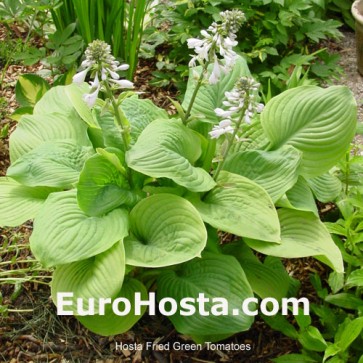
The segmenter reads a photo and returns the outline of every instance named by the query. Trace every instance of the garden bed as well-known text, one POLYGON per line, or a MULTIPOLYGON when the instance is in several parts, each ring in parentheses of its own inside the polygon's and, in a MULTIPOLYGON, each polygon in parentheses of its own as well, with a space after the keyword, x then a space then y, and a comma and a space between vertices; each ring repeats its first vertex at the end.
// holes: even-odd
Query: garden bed
MULTIPOLYGON (((160 315, 152 316, 145 315, 131 330, 124 334, 108 337, 102 337, 87 330, 74 318, 57 316, 56 309, 51 300, 49 287, 40 283, 49 279, 42 271, 38 277, 35 263, 32 275, 37 282, 22 281, 19 292, 13 285, 1 284, 2 305, 8 306, 9 312, 7 316, 0 316, 0 362, 96 362, 100 363, 123 362, 232 362, 265 363, 281 355, 300 352, 300 346, 296 341, 269 327, 261 318, 257 318, 251 329, 247 332, 238 334, 220 343, 226 346, 235 344, 249 346, 251 349, 209 349, 204 344, 202 349, 185 346, 178 351, 179 344, 193 344, 186 337, 176 332, 170 321, 160 315), (177 343, 174 348, 166 351, 156 349, 142 350, 132 348, 139 344, 146 346, 148 341, 156 344, 177 343), (130 346, 119 349, 121 342, 130 346)), ((0 272, 5 275, 7 269, 26 269, 30 266, 25 260, 33 258, 26 246, 32 229, 32 224, 28 223, 19 227, 0 229, 0 272), (1 261, 11 261, 11 265, 3 268, 1 261), (4 246, 13 248, 6 252, 4 246), (18 245, 26 247, 17 249, 18 245)), ((339 43, 329 43, 329 48, 342 56, 341 65, 345 71, 345 75, 333 83, 346 85, 353 91, 359 106, 359 119, 363 122, 363 86, 362 77, 356 72, 354 34, 347 32, 343 41, 339 43)), ((168 110, 169 115, 177 112, 167 97, 175 99, 177 90, 172 87, 164 88, 150 87, 148 83, 155 68, 154 62, 144 60, 140 64, 135 77, 136 89, 144 93, 140 96, 151 99, 156 105, 168 110)), ((308 297, 311 303, 319 299, 315 290, 310 283, 310 275, 315 273, 325 280, 329 277, 325 266, 311 258, 284 260, 284 264, 290 276, 297 278, 302 286, 299 295, 308 297)), ((11 65, 7 69, 0 95, 4 101, 0 110, 1 116, 0 129, 9 124, 9 134, 13 131, 16 123, 7 117, 17 108, 14 91, 14 86, 19 75, 36 71, 43 67, 38 64, 31 67, 11 65)), ((9 165, 8 148, 8 139, 4 138, 0 140, 0 176, 4 175, 9 165)), ((320 212, 324 213, 326 206, 322 204, 320 212)))

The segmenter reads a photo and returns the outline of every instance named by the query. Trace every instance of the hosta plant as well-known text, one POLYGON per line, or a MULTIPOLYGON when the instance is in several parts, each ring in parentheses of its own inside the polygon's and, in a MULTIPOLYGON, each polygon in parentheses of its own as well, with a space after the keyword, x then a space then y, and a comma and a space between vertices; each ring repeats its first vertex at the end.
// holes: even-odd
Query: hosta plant
MULTIPOLYGON (((319 217, 314 198, 324 202, 332 200, 340 193, 340 181, 328 172, 346 151, 356 129, 356 105, 351 93, 346 87, 335 86, 325 89, 314 86, 298 87, 271 99, 264 109, 258 100, 258 85, 251 79, 245 61, 234 53, 234 33, 244 18, 238 13, 224 13, 224 24, 214 24, 202 34, 202 39, 191 39, 188 45, 196 50, 184 102, 176 105, 178 116, 170 117, 164 110, 128 91, 115 96, 115 88, 132 88, 131 82, 119 80, 117 71, 127 68, 114 60, 105 44, 101 42, 91 44, 81 72, 74 77, 76 84, 51 88, 36 104, 32 115, 24 115, 10 138, 10 166, 5 177, 0 178, 0 225, 15 226, 34 218, 34 229, 30 239, 31 252, 46 266, 54 268, 52 295, 55 302, 58 292, 73 292, 74 305, 67 310, 75 310, 77 298, 93 298, 97 299, 124 297, 134 303, 136 291, 145 299, 148 291, 155 292, 158 300, 168 297, 180 302, 183 297, 195 298, 202 292, 207 298, 222 297, 228 300, 228 314, 218 316, 196 313, 187 317, 178 312, 169 318, 178 331, 198 341, 216 341, 249 329, 253 321, 253 316, 235 313, 243 300, 254 296, 280 299, 295 293, 296 283, 287 274, 279 258, 315 257, 339 273, 344 269, 341 254, 319 217), (235 236, 230 243, 220 243, 222 231, 235 236), (91 85, 82 82, 87 74, 91 75, 91 85), (253 251, 268 255, 263 262, 253 251)), ((131 328, 144 312, 119 316, 106 306, 103 315, 76 316, 89 329, 103 335, 122 333, 131 328)))

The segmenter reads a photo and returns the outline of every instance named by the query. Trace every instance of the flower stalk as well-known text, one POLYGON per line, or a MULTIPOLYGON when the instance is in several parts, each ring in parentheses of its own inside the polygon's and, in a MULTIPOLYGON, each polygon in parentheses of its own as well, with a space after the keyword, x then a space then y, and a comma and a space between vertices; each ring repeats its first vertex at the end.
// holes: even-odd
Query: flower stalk
POLYGON ((205 62, 201 74, 200 74, 198 79, 197 84, 193 92, 191 99, 189 103, 188 108, 185 113, 183 120, 184 125, 185 124, 187 123, 190 116, 191 111, 197 95, 199 90, 203 83, 204 79, 204 74, 206 73, 209 63, 210 62, 205 62))
MULTIPOLYGON (((222 159, 219 163, 213 177, 216 181, 219 175, 219 174, 223 168, 226 159, 235 139, 238 137, 237 134, 240 128, 242 122, 245 116, 243 111, 243 109, 240 117, 235 126, 232 136, 227 138, 227 146, 224 151, 222 155, 222 159)), ((246 105, 245 108, 247 109, 246 105)))
POLYGON ((129 89, 134 87, 133 83, 127 80, 121 80, 118 71, 126 71, 130 66, 126 64, 120 64, 111 53, 111 49, 109 45, 103 41, 96 40, 91 43, 88 46, 85 53, 86 58, 81 65, 82 70, 73 77, 73 82, 80 84, 84 82, 88 73, 91 73, 91 77, 94 80, 89 83, 91 87, 90 92, 84 95, 83 99, 91 109, 95 105, 100 91, 105 93, 107 97, 111 102, 115 119, 121 130, 125 150, 128 150, 130 142, 130 126, 119 107, 118 103, 114 96, 114 91, 118 89, 129 89))
POLYGON ((208 84, 216 84, 219 80, 222 72, 228 73, 231 70, 237 59, 237 54, 231 49, 239 43, 236 40, 238 31, 245 19, 244 13, 239 10, 233 10, 220 13, 222 19, 220 24, 213 22, 211 26, 206 30, 201 31, 202 39, 194 38, 188 39, 188 47, 196 52, 189 63, 189 67, 194 68, 198 64, 202 66, 202 70, 192 96, 183 120, 185 125, 188 121, 189 117, 198 92, 203 82, 208 76, 207 68, 211 63, 213 67, 208 79, 208 84))
POLYGON ((209 134, 212 139, 217 139, 223 135, 226 135, 227 146, 222 153, 221 160, 214 175, 214 179, 216 180, 224 165, 225 161, 232 146, 235 141, 241 141, 240 136, 240 132, 242 121, 245 121, 248 125, 256 113, 262 112, 264 105, 258 102, 259 98, 258 94, 259 84, 252 77, 241 77, 238 81, 233 89, 229 92, 225 92, 226 101, 222 104, 227 107, 227 109, 217 108, 214 110, 217 116, 222 118, 218 125, 215 125, 209 134))

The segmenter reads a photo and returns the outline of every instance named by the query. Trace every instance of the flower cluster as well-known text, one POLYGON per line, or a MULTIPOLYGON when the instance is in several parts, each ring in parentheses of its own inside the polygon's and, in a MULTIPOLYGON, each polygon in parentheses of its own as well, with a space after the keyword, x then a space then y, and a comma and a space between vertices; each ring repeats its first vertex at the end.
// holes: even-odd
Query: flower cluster
POLYGON ((236 34, 245 19, 244 13, 239 10, 233 10, 220 13, 222 21, 219 25, 215 22, 206 30, 202 30, 201 33, 204 39, 192 38, 187 40, 189 49, 194 49, 195 54, 189 63, 189 67, 195 67, 198 63, 202 65, 209 63, 213 63, 213 69, 209 78, 209 83, 213 84, 217 83, 222 71, 226 72, 232 68, 235 63, 237 55, 232 48, 238 44, 236 40, 236 34), (219 54, 222 59, 218 57, 217 53, 219 54), (224 59, 224 64, 220 61, 224 59))
POLYGON ((99 40, 96 40, 91 43, 88 46, 85 53, 86 59, 82 62, 81 67, 83 70, 74 75, 73 82, 80 84, 84 82, 88 73, 91 72, 91 77, 94 80, 90 82, 91 88, 90 93, 84 95, 84 99, 89 107, 93 107, 97 99, 99 91, 102 90, 105 81, 110 87, 117 88, 133 88, 133 83, 127 80, 120 80, 120 76, 118 75, 117 71, 127 70, 130 66, 126 64, 121 64, 117 61, 115 59, 111 53, 111 49, 109 45, 103 41, 99 40))
POLYGON ((229 92, 225 92, 226 101, 223 101, 223 105, 227 107, 227 109, 217 108, 214 110, 217 116, 224 119, 218 123, 220 124, 214 126, 212 130, 209 134, 212 138, 217 138, 226 133, 234 133, 235 127, 231 126, 234 124, 239 125, 239 121, 243 118, 246 123, 250 124, 252 116, 263 111, 264 105, 258 102, 259 98, 258 91, 260 84, 250 77, 241 77, 233 89, 229 92))

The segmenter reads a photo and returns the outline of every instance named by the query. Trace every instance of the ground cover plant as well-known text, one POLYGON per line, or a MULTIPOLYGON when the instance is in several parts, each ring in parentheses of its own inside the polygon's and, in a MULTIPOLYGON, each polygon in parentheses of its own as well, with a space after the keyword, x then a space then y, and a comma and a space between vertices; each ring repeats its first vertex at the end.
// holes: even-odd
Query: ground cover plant
MULTIPOLYGON (((187 69, 184 65, 188 62, 188 55, 186 41, 190 36, 195 36, 213 20, 219 20, 219 12, 236 6, 246 14, 246 22, 238 34, 239 43, 237 49, 248 61, 251 71, 262 85, 266 94, 269 90, 275 95, 284 90, 294 67, 300 68, 301 76, 305 74, 311 78, 328 81, 336 76, 340 69, 337 63, 339 57, 330 55, 324 48, 318 50, 316 45, 325 39, 338 38, 342 36, 338 28, 345 22, 352 27, 354 23, 350 12, 351 0, 335 1, 292 1, 288 0, 270 1, 254 0, 246 1, 236 4, 230 0, 189 1, 169 2, 160 4, 154 28, 149 28, 146 32, 149 36, 149 47, 145 47, 145 54, 153 54, 151 45, 160 46, 160 43, 166 45, 157 52, 159 70, 154 72, 156 85, 164 85, 177 81, 188 73, 187 69), (332 13, 339 14, 340 18, 332 18, 332 13), (163 31, 168 28, 168 35, 163 31)), ((180 89, 184 91, 183 82, 176 82, 180 89)))
POLYGON ((362 172, 363 158, 360 145, 354 145, 346 154, 337 165, 334 171, 335 176, 341 181, 344 187, 334 202, 339 210, 330 212, 325 218, 325 223, 342 253, 345 265, 345 273, 331 272, 325 281, 317 274, 311 275, 311 282, 317 292, 319 300, 313 304, 311 317, 298 316, 296 320, 298 325, 298 330, 282 316, 265 318, 266 322, 276 329, 301 343, 302 349, 301 354, 290 354, 274 359, 275 363, 292 361, 296 359, 305 362, 363 362, 362 339, 363 320, 361 314, 363 303, 361 296, 362 276, 362 254, 361 250, 362 236, 362 172))
MULTIPOLYGON (((158 301, 168 296, 180 301, 184 296, 195 297, 202 291, 209 297, 224 296, 229 302, 229 314, 224 316, 172 315, 170 319, 178 331, 193 338, 196 342, 217 341, 250 328, 254 318, 243 314, 233 315, 232 310, 239 307, 242 300, 256 296, 280 299, 297 293, 296 282, 288 276, 279 258, 313 256, 340 273, 344 272, 342 254, 319 217, 314 197, 323 202, 334 200, 341 191, 341 182, 329 172, 347 151, 356 129, 356 106, 352 94, 346 87, 336 86, 325 89, 315 86, 296 87, 270 99, 264 108, 260 101, 259 85, 252 77, 245 61, 234 52, 237 31, 245 20, 244 14, 237 10, 221 13, 222 22, 214 23, 197 38, 189 39, 188 44, 194 51, 186 93, 182 104, 174 103, 179 115, 171 117, 163 110, 130 91, 115 93, 118 89, 132 89, 132 82, 121 79, 117 72, 127 70, 127 65, 120 64, 112 57, 110 47, 102 41, 93 42, 88 48, 80 72, 74 76, 75 85, 53 87, 35 104, 32 115, 22 116, 10 139, 11 166, 0 182, 1 226, 14 226, 34 218, 34 228, 30 241, 33 254, 44 266, 55 268, 52 285, 52 295, 55 301, 57 292, 73 292, 73 298, 126 297, 133 301, 135 291, 145 297, 148 291, 156 292, 158 301), (237 236, 232 243, 220 244, 217 231, 224 231, 237 236), (268 256, 262 263, 252 251, 257 251, 268 256), (90 84, 84 83, 88 74, 91 78, 90 84)), ((100 334, 111 335, 128 331, 141 315, 116 316, 107 308, 104 316, 76 316, 87 328, 100 334)))

